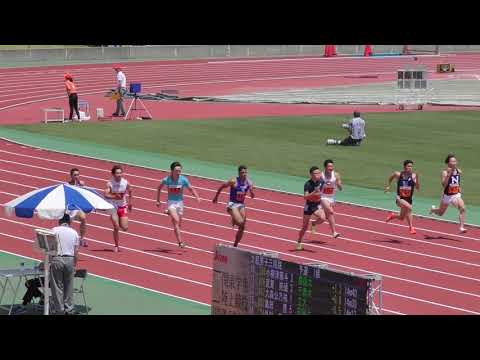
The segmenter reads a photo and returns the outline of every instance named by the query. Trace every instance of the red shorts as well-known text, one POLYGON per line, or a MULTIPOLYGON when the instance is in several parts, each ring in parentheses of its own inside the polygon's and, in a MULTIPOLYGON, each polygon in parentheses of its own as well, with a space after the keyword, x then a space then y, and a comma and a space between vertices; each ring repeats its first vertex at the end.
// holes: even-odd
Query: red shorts
POLYGON ((127 217, 128 215, 127 206, 121 206, 123 207, 118 207, 117 210, 117 214, 119 218, 123 217, 127 217))

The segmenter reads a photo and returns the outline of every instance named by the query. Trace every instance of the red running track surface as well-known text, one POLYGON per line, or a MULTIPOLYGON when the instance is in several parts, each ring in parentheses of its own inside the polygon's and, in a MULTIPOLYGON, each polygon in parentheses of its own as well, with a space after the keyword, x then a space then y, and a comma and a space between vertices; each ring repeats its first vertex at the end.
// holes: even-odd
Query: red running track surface
MULTIPOLYGON (((295 58, 218 60, 166 61, 128 63, 124 67, 129 82, 142 82, 144 92, 152 93, 165 89, 176 89, 181 96, 204 96, 221 95, 278 89, 305 88, 390 81, 394 80, 397 69, 408 66, 425 65, 433 78, 447 78, 451 76, 473 76, 480 72, 480 54, 451 54, 440 56, 419 56, 416 62, 413 56, 407 56, 376 58, 321 58, 317 57, 295 58), (451 62, 455 64, 457 71, 455 75, 443 74, 435 74, 435 65, 442 62, 451 62)), ((29 68, 0 69, 0 79, 2 86, 0 93, 0 111, 3 123, 38 122, 42 117, 42 109, 48 107, 68 107, 62 78, 65 72, 72 73, 78 87, 80 99, 88 100, 92 110, 98 107, 113 110, 113 103, 102 96, 106 91, 116 86, 114 72, 110 64, 102 65, 95 64, 29 68)), ((242 106, 250 111, 249 116, 276 115, 286 110, 289 114, 307 115, 320 114, 324 112, 348 112, 354 107, 313 105, 250 104, 242 106)), ((182 103, 181 107, 188 107, 195 113, 197 118, 232 116, 239 112, 239 104, 189 104, 182 103)), ((149 102, 149 108, 154 118, 185 118, 182 111, 170 102, 149 102)), ((362 111, 394 111, 395 107, 366 106, 361 107, 362 111)), ((451 110, 451 107, 434 107, 435 110, 451 110)))
MULTIPOLYGON (((305 251, 294 251, 298 228, 301 221, 303 203, 301 196, 259 189, 256 199, 247 199, 248 224, 247 230, 240 246, 247 249, 279 252, 281 258, 302 263, 315 262, 328 263, 331 267, 361 273, 374 272, 383 275, 383 301, 385 314, 480 314, 480 229, 470 228, 468 234, 458 235, 457 225, 424 218, 414 218, 418 234, 412 237, 404 223, 384 223, 387 212, 338 203, 336 217, 341 238, 335 240, 330 237, 328 225, 319 226, 317 235, 307 234, 305 251)), ((227 196, 223 193, 217 206, 210 201, 221 182, 190 176, 190 180, 202 199, 200 205, 187 195, 183 232, 188 248, 182 250, 177 247, 169 218, 154 203, 158 181, 167 174, 161 171, 125 165, 126 178, 132 183, 134 190, 134 209, 130 216, 129 231, 121 234, 122 253, 113 253, 111 226, 106 214, 89 214, 88 219, 87 237, 90 247, 81 249, 81 265, 93 273, 162 292, 208 304, 210 300, 211 284, 212 251, 217 243, 231 243, 235 234, 225 210, 227 196)), ((33 189, 65 181, 70 167, 77 166, 88 186, 103 191, 112 163, 27 147, 0 140, 0 203, 4 203, 33 189)), ((35 219, 6 218, 2 213, 0 217, 0 249, 22 255, 39 258, 39 254, 32 251, 33 229, 38 226, 51 227, 54 223, 35 219)))

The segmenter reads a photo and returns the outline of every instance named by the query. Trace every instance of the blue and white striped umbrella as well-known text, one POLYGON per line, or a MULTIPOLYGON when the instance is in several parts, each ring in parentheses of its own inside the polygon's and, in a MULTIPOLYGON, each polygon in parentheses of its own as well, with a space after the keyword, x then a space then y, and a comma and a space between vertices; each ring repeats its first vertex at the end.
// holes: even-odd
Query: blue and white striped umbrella
POLYGON ((46 219, 50 220, 62 218, 66 211, 81 210, 87 214, 94 210, 103 210, 113 212, 114 206, 108 202, 94 190, 83 187, 72 186, 68 184, 60 184, 35 190, 26 194, 3 205, 5 209, 6 214, 10 216, 14 214, 18 217, 28 218, 32 218, 35 213, 42 219, 46 219))

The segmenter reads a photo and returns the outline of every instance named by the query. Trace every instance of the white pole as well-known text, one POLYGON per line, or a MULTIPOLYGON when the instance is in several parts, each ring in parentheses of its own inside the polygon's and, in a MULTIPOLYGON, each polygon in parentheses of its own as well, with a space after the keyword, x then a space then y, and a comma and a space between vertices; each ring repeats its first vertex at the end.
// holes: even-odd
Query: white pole
POLYGON ((49 304, 50 300, 49 277, 50 269, 49 256, 48 252, 45 252, 44 269, 45 269, 44 280, 44 315, 49 315, 49 304))

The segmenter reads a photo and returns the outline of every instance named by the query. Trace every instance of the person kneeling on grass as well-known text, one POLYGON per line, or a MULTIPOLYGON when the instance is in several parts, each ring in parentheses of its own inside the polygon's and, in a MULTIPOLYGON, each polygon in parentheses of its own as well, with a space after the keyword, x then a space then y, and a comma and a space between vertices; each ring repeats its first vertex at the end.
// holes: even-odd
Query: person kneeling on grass
POLYGON ((329 139, 327 140, 326 144, 329 145, 357 146, 359 146, 364 138, 366 137, 365 130, 365 122, 360 116, 360 112, 355 111, 352 120, 346 124, 342 124, 342 127, 348 130, 349 136, 343 140, 329 139))

